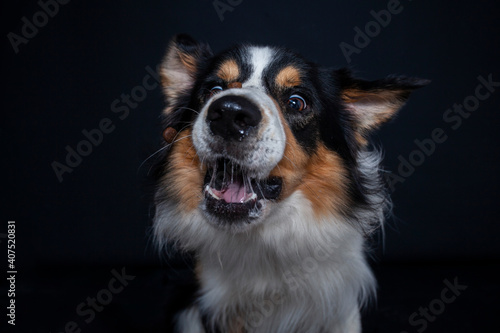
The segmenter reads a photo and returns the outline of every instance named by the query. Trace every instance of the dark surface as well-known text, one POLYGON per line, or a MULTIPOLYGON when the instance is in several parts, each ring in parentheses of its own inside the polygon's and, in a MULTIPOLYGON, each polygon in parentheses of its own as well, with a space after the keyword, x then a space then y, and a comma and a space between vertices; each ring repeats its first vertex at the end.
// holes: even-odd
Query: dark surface
MULTIPOLYGON (((376 79, 392 73, 431 79, 432 84, 414 93, 395 121, 382 128, 374 141, 384 147, 386 168, 397 174, 402 162, 420 150, 415 140, 426 143, 437 127, 442 129, 447 139, 435 147, 411 173, 394 186, 395 217, 386 225, 385 250, 378 246, 376 253, 381 291, 376 309, 366 318, 367 332, 417 332, 407 321, 411 314, 440 295, 444 278, 462 280, 469 286, 424 332, 484 332, 493 330, 499 292, 494 269, 500 257, 499 154, 500 87, 495 90, 469 115, 447 122, 443 118, 448 109, 474 95, 480 77, 500 81, 499 49, 500 13, 496 1, 460 1, 401 0, 402 10, 348 61, 340 49, 341 42, 354 44, 355 27, 362 29, 374 19, 370 12, 386 9, 389 1, 344 1, 328 2, 278 1, 243 1, 220 18, 211 1, 74 1, 59 6, 59 10, 16 54, 7 36, 11 32, 22 35, 23 17, 30 21, 41 8, 36 1, 4 1, 0 10, 4 39, 2 51, 2 120, 0 126, 3 177, 0 217, 0 253, 6 253, 7 220, 16 220, 16 250, 18 322, 14 332, 59 332, 68 321, 75 320, 84 332, 158 332, 165 328, 165 317, 190 296, 184 290, 189 284, 179 272, 180 264, 159 259, 150 241, 151 188, 146 179, 150 165, 143 162, 158 149, 162 131, 159 118, 164 99, 152 73, 162 58, 169 39, 181 31, 209 43, 217 52, 239 41, 286 46, 325 66, 338 67, 350 66, 361 78, 376 79), (112 277, 110 271, 124 267, 137 277, 88 325, 75 312, 76 306, 106 287, 112 277), (86 157, 59 181, 51 163, 65 163, 67 148, 74 149, 96 128, 107 131, 86 157), (138 102, 126 102, 127 95, 138 94, 142 86, 145 93, 138 102)), ((1 309, 5 309, 7 299, 2 297, 1 309)))
MULTIPOLYGON (((122 266, 110 267, 57 267, 29 272, 37 276, 35 280, 27 276, 21 277, 20 281, 28 281, 21 289, 18 298, 19 303, 17 332, 64 332, 64 327, 70 322, 74 322, 82 332, 170 332, 168 324, 171 314, 186 303, 186 295, 190 294, 192 282, 179 272, 175 273, 157 268, 125 266, 126 273, 134 277, 122 291, 114 295, 112 301, 99 312, 95 312, 95 318, 87 323, 88 315, 79 315, 76 310, 79 304, 87 302, 87 297, 95 298, 102 289, 106 289, 112 276, 111 270, 121 271, 122 266)), ((428 308, 435 299, 441 299, 442 290, 446 287, 444 279, 467 287, 455 300, 445 306, 443 312, 435 316, 434 321, 429 321, 425 332, 433 333, 474 332, 494 332, 500 287, 497 282, 497 267, 492 264, 427 264, 408 264, 376 265, 376 273, 379 283, 379 294, 377 304, 369 307, 365 310, 363 318, 364 333, 391 332, 399 333, 408 332, 418 332, 423 324, 411 325, 409 317, 422 308, 428 308)), ((451 298, 452 294, 444 294, 451 298)))

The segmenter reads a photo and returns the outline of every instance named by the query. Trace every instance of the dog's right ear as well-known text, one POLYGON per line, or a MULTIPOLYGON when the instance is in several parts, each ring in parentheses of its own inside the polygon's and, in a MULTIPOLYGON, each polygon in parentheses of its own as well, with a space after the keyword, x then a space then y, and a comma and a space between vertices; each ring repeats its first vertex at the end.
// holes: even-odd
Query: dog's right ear
POLYGON ((161 80, 168 104, 165 111, 167 114, 171 112, 173 107, 181 96, 189 92, 195 83, 196 74, 202 63, 213 55, 208 45, 198 42, 188 35, 181 34, 175 36, 171 41, 168 47, 167 52, 162 62, 160 69, 161 80))

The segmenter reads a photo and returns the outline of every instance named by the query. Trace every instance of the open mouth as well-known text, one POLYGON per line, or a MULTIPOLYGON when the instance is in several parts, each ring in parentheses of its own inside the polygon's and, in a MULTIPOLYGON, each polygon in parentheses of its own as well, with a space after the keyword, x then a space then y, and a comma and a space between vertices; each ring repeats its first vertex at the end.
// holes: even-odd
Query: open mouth
POLYGON ((278 177, 272 177, 262 180, 257 180, 250 177, 244 168, 228 159, 219 159, 209 167, 205 177, 203 193, 205 197, 206 209, 209 214, 217 218, 219 222, 230 224, 245 222, 250 223, 261 216, 264 205, 266 200, 275 200, 279 197, 282 187, 282 180, 278 177))

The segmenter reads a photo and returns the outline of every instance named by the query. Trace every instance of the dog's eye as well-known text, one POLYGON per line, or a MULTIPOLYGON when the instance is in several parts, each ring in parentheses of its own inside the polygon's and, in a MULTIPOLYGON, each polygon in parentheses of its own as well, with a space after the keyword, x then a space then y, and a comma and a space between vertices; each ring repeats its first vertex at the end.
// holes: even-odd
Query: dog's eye
POLYGON ((209 95, 209 97, 213 96, 218 93, 224 90, 223 89, 221 86, 214 86, 210 91, 208 95, 209 95))
POLYGON ((288 106, 292 109, 298 111, 302 111, 306 109, 307 107, 307 105, 305 99, 298 95, 291 95, 288 101, 288 106))

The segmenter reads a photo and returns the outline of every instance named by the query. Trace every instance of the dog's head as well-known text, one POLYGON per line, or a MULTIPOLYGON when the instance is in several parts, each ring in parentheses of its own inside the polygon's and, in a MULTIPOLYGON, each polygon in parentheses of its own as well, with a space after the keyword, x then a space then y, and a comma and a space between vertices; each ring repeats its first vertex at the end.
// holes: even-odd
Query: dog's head
POLYGON ((175 203, 176 214, 184 219, 184 223, 195 223, 193 216, 224 232, 237 233, 265 225, 267 217, 284 209, 285 202, 293 196, 295 201, 288 201, 288 209, 294 209, 293 205, 305 205, 319 218, 330 216, 351 216, 356 208, 370 205, 370 193, 376 190, 372 180, 367 178, 360 161, 361 154, 366 150, 368 134, 393 116, 404 103, 412 90, 428 83, 424 80, 401 77, 390 77, 382 80, 368 81, 353 78, 349 71, 324 69, 283 48, 240 45, 213 57, 208 46, 197 42, 188 36, 178 35, 171 42, 161 68, 161 76, 166 97, 165 124, 176 136, 167 140, 168 154, 164 157, 166 162, 157 196, 157 202, 170 201, 175 203))

